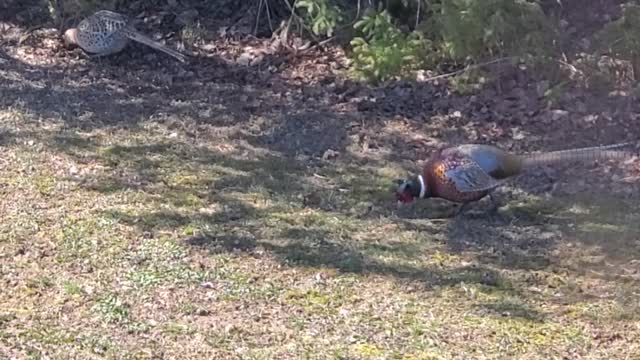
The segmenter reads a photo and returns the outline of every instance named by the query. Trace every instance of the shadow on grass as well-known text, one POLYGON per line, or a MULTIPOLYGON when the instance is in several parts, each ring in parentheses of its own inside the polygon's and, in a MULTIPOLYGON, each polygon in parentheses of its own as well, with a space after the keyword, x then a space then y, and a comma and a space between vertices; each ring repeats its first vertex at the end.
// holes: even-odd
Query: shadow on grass
POLYGON ((473 253, 475 258, 482 263, 507 269, 534 271, 571 265, 573 270, 602 272, 605 278, 614 279, 624 277, 623 270, 640 257, 639 228, 640 213, 635 209, 633 197, 627 199, 613 188, 611 192, 599 191, 596 196, 586 193, 579 193, 574 195, 557 193, 546 197, 544 193, 528 193, 525 187, 518 187, 518 192, 514 194, 507 190, 498 195, 500 210, 496 213, 489 212, 491 205, 487 198, 470 205, 465 212, 457 216, 452 216, 459 206, 439 199, 431 199, 417 203, 401 213, 403 218, 419 227, 424 221, 442 224, 448 249, 454 253, 473 253), (616 269, 610 268, 605 270, 604 263, 621 265, 616 269))
MULTIPOLYGON (((73 178, 77 184, 86 189, 106 194, 132 190, 142 192, 151 206, 129 212, 110 212, 110 216, 125 224, 149 231, 191 228, 214 230, 198 236, 183 235, 191 239, 188 244, 200 247, 214 248, 218 251, 247 251, 259 246, 274 254, 286 264, 305 266, 329 266, 343 271, 377 273, 436 284, 485 281, 481 275, 472 275, 472 269, 460 271, 458 276, 434 273, 434 269, 406 265, 429 253, 441 238, 452 253, 473 252, 481 264, 509 269, 544 270, 553 262, 552 252, 571 230, 570 224, 588 221, 560 216, 577 203, 565 199, 520 201, 516 198, 505 198, 501 209, 495 216, 482 211, 488 204, 479 203, 472 208, 472 213, 449 219, 428 220, 435 215, 430 203, 417 204, 409 216, 393 220, 388 217, 394 210, 393 201, 382 181, 373 177, 371 171, 377 167, 374 162, 370 168, 359 167, 347 158, 310 168, 304 162, 274 154, 242 155, 243 150, 225 154, 178 140, 159 140, 147 139, 145 143, 128 145, 116 144, 107 145, 66 134, 51 136, 51 147, 83 161, 103 164, 106 172, 73 178), (384 223, 394 223, 399 231, 412 233, 414 237, 425 239, 407 241, 392 232, 384 236, 377 235, 357 241, 351 237, 360 231, 358 227, 377 226, 384 223), (307 210, 316 211, 315 220, 305 227, 298 223, 309 221, 304 215, 293 214, 307 210), (389 255, 403 260, 387 263, 379 260, 389 255), (317 194, 318 202, 304 201, 309 194, 317 194), (339 217, 341 222, 334 224, 325 222, 332 217, 339 217), (324 180, 318 183, 313 175, 322 172, 324 180), (268 235, 263 228, 270 221, 277 221, 268 227, 268 235), (167 209, 152 208, 169 204, 167 209)), ((602 246, 603 256, 635 256, 632 248, 602 246)), ((621 213, 611 207, 606 211, 613 220, 621 213)), ((610 234, 605 225, 602 239, 610 234)), ((588 239, 584 232, 576 238, 588 239)))
POLYGON ((522 302, 505 299, 494 303, 483 303, 476 305, 476 307, 488 314, 501 317, 515 318, 537 323, 545 323, 545 315, 522 302))
MULTIPOLYGON (((473 214, 466 214, 450 219, 447 228, 447 244, 452 251, 479 251, 477 258, 483 263, 496 265, 508 269, 543 270, 551 266, 569 266, 576 271, 587 271, 602 272, 604 278, 612 280, 623 275, 622 269, 640 258, 640 230, 639 226, 640 214, 635 208, 633 199, 626 199, 619 194, 613 193, 599 193, 597 198, 588 194, 558 195, 538 200, 513 198, 496 214, 487 213, 473 214), (621 265, 618 269, 610 268, 606 269, 605 263, 621 265)), ((483 209, 482 204, 478 204, 478 209, 483 209)))
POLYGON ((288 266, 315 267, 330 267, 345 273, 366 274, 376 274, 423 283, 426 287, 457 286, 462 283, 471 284, 479 284, 516 292, 496 271, 485 267, 469 266, 463 266, 452 269, 446 269, 435 267, 418 267, 405 264, 387 264, 366 255, 365 252, 370 250, 368 245, 363 245, 359 250, 354 246, 330 240, 336 235, 329 231, 320 229, 293 228, 284 232, 279 240, 260 240, 252 236, 242 235, 236 236, 225 233, 220 235, 202 234, 187 238, 185 243, 212 253, 229 252, 252 252, 259 248, 272 253, 288 266))
MULTIPOLYGON (((167 228, 185 226, 194 222, 214 227, 230 222, 239 224, 262 221, 280 207, 317 210, 327 217, 334 215, 360 220, 387 219, 394 206, 388 186, 392 183, 373 170, 384 165, 384 160, 395 159, 413 133, 397 133, 385 144, 391 150, 379 160, 349 156, 347 149, 351 128, 368 115, 386 107, 385 117, 409 112, 404 103, 395 104, 399 97, 371 96, 360 107, 361 115, 337 113, 329 104, 314 104, 312 95, 324 92, 321 86, 294 85, 275 74, 264 80, 258 70, 219 63, 210 59, 197 59, 183 66, 162 58, 163 67, 150 70, 144 59, 126 62, 139 55, 134 52, 96 63, 90 62, 44 69, 10 59, 0 73, 0 106, 25 109, 39 121, 62 122, 62 133, 45 133, 6 131, 0 139, 6 146, 28 137, 48 140, 52 149, 75 157, 79 163, 98 162, 105 170, 94 174, 77 176, 73 179, 80 187, 106 194, 127 190, 141 191, 157 205, 161 203, 190 209, 168 210, 146 209, 139 213, 110 214, 131 226, 142 226, 147 232, 159 226, 167 228), (168 130, 183 131, 194 143, 164 139, 133 139, 142 144, 100 144, 72 133, 78 129, 126 129, 135 134, 147 119, 164 123, 168 130), (201 144, 214 145, 224 130, 229 132, 228 139, 245 142, 266 152, 257 154, 247 147, 224 154, 201 144), (296 155, 321 156, 330 149, 341 153, 340 160, 308 162, 296 159, 296 155), (246 199, 233 198, 259 192, 266 200, 281 203, 261 209, 246 199), (199 214, 196 210, 218 203, 222 209, 210 215, 199 214)), ((500 216, 456 218, 443 223, 448 246, 456 252, 479 248, 481 263, 530 270, 545 269, 550 263, 549 253, 560 237, 549 226, 554 224, 566 228, 571 221, 548 220, 551 214, 537 211, 535 206, 527 204, 500 216)), ((413 279, 444 281, 438 279, 478 279, 471 269, 452 274, 429 275, 432 270, 400 265, 389 265, 365 255, 367 251, 417 258, 421 256, 419 247, 396 241, 395 245, 371 243, 349 249, 350 233, 338 227, 323 229, 298 228, 294 226, 278 236, 285 241, 273 243, 254 240, 287 263, 311 266, 331 266, 346 271, 375 272, 413 279)), ((422 98, 409 96, 421 114, 411 118, 412 132, 423 130, 424 119, 439 111, 422 98)), ((224 239, 222 248, 238 241, 246 249, 251 247, 251 235, 228 234, 214 237, 224 239)), ((401 224, 402 230, 420 233, 427 242, 433 242, 434 232, 429 226, 401 224)), ((451 134, 470 121, 463 119, 446 130, 451 134)), ((604 247, 603 252, 625 255, 618 249, 604 247)), ((259 234, 260 228, 248 226, 251 233, 259 234)), ((458 103, 466 97, 455 97, 458 103)), ((430 86, 420 85, 428 92, 430 86)))
MULTIPOLYGON (((107 169, 103 173, 80 176, 73 179, 81 188, 106 194, 121 192, 139 191, 144 196, 128 210, 105 209, 103 215, 153 236, 168 231, 187 239, 186 244, 214 252, 235 251, 253 251, 257 246, 273 254, 287 265, 308 267, 327 266, 346 272, 381 274, 424 283, 430 286, 452 286, 461 282, 486 284, 499 283, 499 275, 487 268, 464 267, 454 270, 410 266, 400 261, 386 263, 368 254, 390 254, 411 260, 420 255, 421 245, 405 244, 400 240, 382 233, 377 241, 361 240, 352 242, 351 236, 361 230, 361 226, 383 226, 385 221, 382 217, 390 203, 385 196, 369 196, 380 191, 379 185, 369 180, 371 174, 357 166, 328 170, 333 187, 326 188, 309 181, 309 169, 292 159, 266 155, 250 159, 232 154, 224 154, 178 142, 137 145, 111 145, 107 146, 66 136, 55 136, 52 141, 57 149, 89 162, 102 164, 107 169), (326 204, 303 204, 303 198, 309 193, 318 193, 320 198, 333 197, 333 207, 328 210, 326 204), (353 212, 365 199, 371 208, 363 213, 353 212), (336 188, 351 189, 342 194, 336 188), (350 175, 340 179, 337 173, 350 175)), ((432 232, 436 230, 427 224, 420 227, 407 223, 405 228, 401 222, 399 230, 415 232, 422 230, 432 232)))

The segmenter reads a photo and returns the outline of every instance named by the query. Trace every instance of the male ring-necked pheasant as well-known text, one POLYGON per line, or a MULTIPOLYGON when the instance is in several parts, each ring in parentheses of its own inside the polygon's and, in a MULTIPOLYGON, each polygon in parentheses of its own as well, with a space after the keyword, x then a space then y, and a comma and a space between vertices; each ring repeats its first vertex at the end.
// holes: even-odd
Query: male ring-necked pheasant
POLYGON ((121 51, 127 46, 129 39, 138 42, 163 52, 177 59, 182 62, 186 62, 186 55, 169 48, 162 44, 150 38, 136 30, 127 16, 116 12, 105 10, 100 10, 80 22, 76 28, 71 28, 65 31, 63 38, 67 43, 77 45, 87 52, 93 54, 93 56, 103 56, 113 54, 121 51))
POLYGON ((514 155, 491 145, 468 144, 442 149, 433 154, 423 167, 421 174, 412 178, 398 181, 399 185, 396 189, 396 199, 403 204, 411 202, 416 198, 440 198, 463 204, 458 213, 470 202, 477 201, 488 195, 496 188, 510 178, 531 167, 563 162, 625 158, 633 153, 611 150, 635 144, 633 143, 623 143, 613 145, 565 150, 524 155, 514 155))

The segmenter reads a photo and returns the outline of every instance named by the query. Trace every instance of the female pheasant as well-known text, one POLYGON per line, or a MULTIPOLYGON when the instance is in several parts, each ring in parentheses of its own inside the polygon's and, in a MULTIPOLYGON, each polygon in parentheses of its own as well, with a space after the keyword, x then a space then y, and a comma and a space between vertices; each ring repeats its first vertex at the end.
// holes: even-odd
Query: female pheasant
POLYGON ((412 202, 415 198, 440 198, 463 204, 458 213, 470 202, 477 201, 488 195, 491 196, 492 191, 511 177, 520 174, 523 170, 536 166, 564 162, 587 160, 612 159, 623 158, 632 153, 611 150, 634 144, 632 143, 622 143, 606 146, 582 148, 525 155, 514 155, 491 145, 468 144, 442 149, 436 152, 425 164, 420 175, 409 179, 398 181, 399 185, 396 189, 396 197, 399 202, 404 203, 412 202))
POLYGON ((76 28, 71 28, 65 31, 63 38, 67 43, 77 45, 87 52, 95 55, 93 56, 103 56, 108 55, 122 51, 127 46, 129 39, 138 42, 163 52, 173 57, 182 62, 186 62, 186 56, 178 51, 169 48, 158 42, 153 40, 137 31, 130 22, 129 18, 122 14, 106 10, 100 10, 80 22, 76 28))

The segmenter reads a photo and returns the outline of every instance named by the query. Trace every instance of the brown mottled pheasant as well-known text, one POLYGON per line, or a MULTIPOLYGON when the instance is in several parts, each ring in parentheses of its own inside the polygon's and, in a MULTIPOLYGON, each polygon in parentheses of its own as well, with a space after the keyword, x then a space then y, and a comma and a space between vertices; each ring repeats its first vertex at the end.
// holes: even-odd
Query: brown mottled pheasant
POLYGON ((127 46, 129 39, 138 42, 163 52, 177 59, 182 62, 186 62, 186 55, 169 48, 162 44, 142 34, 135 29, 129 18, 122 14, 106 10, 100 10, 80 22, 76 28, 71 28, 65 31, 63 38, 67 43, 77 45, 85 51, 96 56, 103 56, 113 54, 121 51, 127 46))
POLYGON ((616 151, 611 150, 631 145, 635 143, 622 143, 608 146, 582 148, 525 155, 515 155, 489 145, 469 144, 438 150, 425 164, 420 175, 412 178, 398 181, 399 185, 396 190, 396 197, 399 202, 404 203, 412 202, 415 198, 423 198, 436 197, 463 204, 458 213, 470 202, 477 201, 488 195, 491 196, 492 191, 511 177, 520 174, 523 170, 536 166, 565 162, 623 158, 634 154, 628 152, 616 151))

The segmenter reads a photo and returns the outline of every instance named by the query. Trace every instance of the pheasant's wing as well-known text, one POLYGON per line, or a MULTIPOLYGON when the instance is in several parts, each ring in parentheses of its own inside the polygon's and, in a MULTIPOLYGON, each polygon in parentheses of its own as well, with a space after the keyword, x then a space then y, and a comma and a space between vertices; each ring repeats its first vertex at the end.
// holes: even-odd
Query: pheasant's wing
POLYGON ((99 38, 107 37, 124 28, 128 25, 128 20, 124 15, 106 10, 101 10, 88 17, 79 23, 78 26, 79 31, 88 36, 99 38))
POLYGON ((97 32, 95 31, 101 32, 97 35, 104 37, 120 36, 121 35, 125 36, 129 39, 146 45, 166 53, 182 62, 186 62, 186 55, 167 47, 160 43, 137 31, 127 16, 116 12, 105 10, 96 11, 93 16, 96 21, 93 22, 100 25, 92 31, 97 32))
POLYGON ((449 179, 454 182, 456 189, 461 192, 474 192, 490 190, 497 187, 503 183, 504 181, 497 180, 483 170, 476 162, 470 160, 462 163, 445 172, 445 176, 449 179))
POLYGON ((119 13, 107 10, 100 10, 96 12, 92 15, 103 20, 111 21, 117 23, 122 24, 124 25, 129 24, 130 20, 126 15, 119 13))

